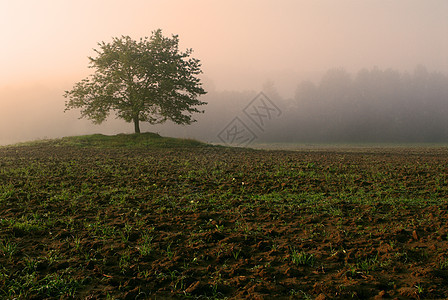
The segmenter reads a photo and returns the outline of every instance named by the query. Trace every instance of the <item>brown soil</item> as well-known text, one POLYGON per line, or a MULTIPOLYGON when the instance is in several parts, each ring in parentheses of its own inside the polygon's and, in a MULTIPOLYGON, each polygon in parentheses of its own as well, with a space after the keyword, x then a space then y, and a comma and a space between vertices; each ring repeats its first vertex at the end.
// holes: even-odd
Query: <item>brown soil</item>
POLYGON ((97 299, 109 296, 122 299, 169 298, 229 298, 233 299, 308 298, 322 299, 343 298, 410 298, 448 298, 448 207, 447 196, 448 152, 444 149, 385 150, 331 151, 259 151, 207 147, 196 149, 106 149, 30 146, 0 148, 0 184, 0 239, 4 242, 0 254, 0 297, 97 299), (73 282, 73 291, 65 291, 53 281, 63 278, 67 287, 73 282), (15 253, 8 255, 6 243, 17 245, 15 253))

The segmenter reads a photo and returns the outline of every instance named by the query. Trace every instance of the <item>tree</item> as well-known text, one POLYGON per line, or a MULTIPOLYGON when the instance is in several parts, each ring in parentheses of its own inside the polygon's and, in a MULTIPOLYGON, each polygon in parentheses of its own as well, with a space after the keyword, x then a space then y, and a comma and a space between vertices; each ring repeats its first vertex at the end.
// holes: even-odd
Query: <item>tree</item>
POLYGON ((68 99, 65 104, 65 111, 72 109, 81 109, 81 118, 85 117, 97 124, 102 123, 109 115, 111 111, 115 112, 117 117, 134 123, 135 133, 140 133, 140 122, 148 122, 153 125, 170 120, 178 124, 190 124, 196 121, 192 117, 192 113, 204 113, 195 107, 207 104, 198 100, 199 95, 206 94, 197 75, 202 74, 200 60, 190 57, 193 49, 188 49, 184 52, 180 52, 178 48, 179 37, 173 34, 171 38, 162 36, 162 30, 158 29, 152 33, 151 37, 134 41, 128 35, 113 39, 112 43, 99 42, 99 50, 93 49, 98 54, 96 58, 89 57, 90 63, 89 68, 95 68, 95 73, 75 84, 72 90, 65 92, 64 97, 68 99))

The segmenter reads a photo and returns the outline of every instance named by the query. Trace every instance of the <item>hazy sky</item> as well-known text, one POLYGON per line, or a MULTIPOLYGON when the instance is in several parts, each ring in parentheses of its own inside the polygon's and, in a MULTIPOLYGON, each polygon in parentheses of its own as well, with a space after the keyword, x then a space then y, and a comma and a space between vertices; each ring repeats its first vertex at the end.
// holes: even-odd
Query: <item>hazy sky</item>
MULTIPOLYGON (((30 113, 43 115, 46 109, 55 114, 64 108, 63 92, 90 73, 87 58, 100 41, 108 42, 114 36, 128 35, 136 39, 143 36, 150 36, 153 29, 162 28, 164 35, 179 34, 181 49, 194 48, 193 56, 202 60, 205 81, 220 90, 259 89, 267 79, 274 81, 284 97, 290 97, 299 81, 307 77, 314 79, 329 68, 342 67, 351 72, 374 67, 412 71, 417 64, 425 65, 429 70, 448 72, 448 1, 442 0, 232 0, 221 1, 201 0, 37 0, 0 0, 0 35, 2 39, 0 50, 0 142, 19 136, 31 126, 26 120, 30 113), (8 124, 14 120, 22 125, 22 132, 11 132, 8 124), (32 109, 24 107, 31 103, 32 109)), ((63 123, 67 113, 54 118, 63 123)), ((34 115, 34 127, 43 120, 34 115)), ((25 136, 43 137, 42 132, 25 136)), ((66 134, 76 132, 75 128, 66 134)), ((55 135, 65 135, 58 131, 55 135)))

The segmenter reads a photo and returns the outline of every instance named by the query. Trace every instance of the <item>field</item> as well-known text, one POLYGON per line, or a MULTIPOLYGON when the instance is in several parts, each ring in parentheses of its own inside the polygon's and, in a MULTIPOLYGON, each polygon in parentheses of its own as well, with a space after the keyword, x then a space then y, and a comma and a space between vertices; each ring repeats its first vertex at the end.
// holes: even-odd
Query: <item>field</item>
POLYGON ((444 148, 399 148, 303 150, 299 151, 267 151, 204 145, 195 141, 168 139, 150 135, 113 137, 95 136, 62 139, 0 148, 0 298, 40 299, 45 298, 120 299, 173 298, 209 299, 222 298, 236 299, 291 298, 313 299, 350 298, 448 298, 448 150, 444 148))

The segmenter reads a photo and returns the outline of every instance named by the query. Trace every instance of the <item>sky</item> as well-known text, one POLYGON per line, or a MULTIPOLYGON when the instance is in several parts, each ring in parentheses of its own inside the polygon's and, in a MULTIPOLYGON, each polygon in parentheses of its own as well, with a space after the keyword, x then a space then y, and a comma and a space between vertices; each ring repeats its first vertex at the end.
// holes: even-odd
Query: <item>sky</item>
POLYGON ((448 73, 448 1, 442 0, 233 0, 220 1, 200 0, 21 0, 0 0, 0 35, 2 39, 0 50, 0 144, 40 138, 89 133, 90 132, 117 133, 121 130, 111 125, 92 127, 86 120, 78 120, 75 112, 63 113, 65 100, 62 95, 76 83, 90 74, 87 57, 93 55, 98 42, 109 42, 114 37, 128 35, 135 39, 151 35, 151 31, 161 28, 164 35, 179 34, 180 49, 193 48, 193 57, 201 59, 204 85, 211 91, 216 90, 259 90, 266 81, 273 81, 283 97, 292 97, 298 83, 304 79, 317 80, 327 69, 340 67, 355 73, 363 68, 395 69, 402 71, 411 71, 418 65, 425 65, 429 70, 448 73))

